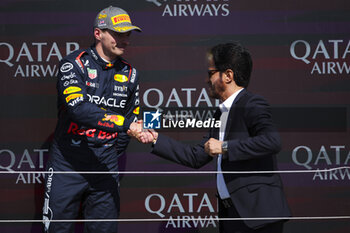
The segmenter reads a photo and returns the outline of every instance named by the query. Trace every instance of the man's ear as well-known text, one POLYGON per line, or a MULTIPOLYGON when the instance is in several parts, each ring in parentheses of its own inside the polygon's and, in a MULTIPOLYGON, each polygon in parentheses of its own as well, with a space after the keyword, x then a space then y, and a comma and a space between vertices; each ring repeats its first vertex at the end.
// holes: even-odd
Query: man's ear
POLYGON ((224 73, 225 74, 224 77, 224 81, 227 83, 232 83, 230 82, 234 81, 234 73, 231 69, 227 69, 224 73))
POLYGON ((101 30, 99 28, 95 28, 94 31, 94 36, 96 40, 100 41, 101 40, 103 35, 101 30))

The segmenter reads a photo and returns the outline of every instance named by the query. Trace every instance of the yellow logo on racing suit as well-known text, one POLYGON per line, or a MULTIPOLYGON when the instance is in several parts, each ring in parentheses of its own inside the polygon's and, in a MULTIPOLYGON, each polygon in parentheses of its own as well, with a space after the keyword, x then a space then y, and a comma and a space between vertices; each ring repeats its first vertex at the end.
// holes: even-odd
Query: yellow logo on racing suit
POLYGON ((139 115, 139 113, 140 107, 136 107, 138 108, 135 108, 133 112, 135 115, 139 115))
POLYGON ((102 121, 109 121, 114 123, 115 124, 119 126, 122 126, 124 123, 125 118, 123 116, 119 115, 109 115, 105 114, 105 118, 102 119, 102 121))
POLYGON ((72 94, 66 97, 66 99, 67 104, 69 101, 83 96, 83 94, 72 94))
POLYGON ((63 91, 63 94, 69 94, 81 91, 81 88, 80 87, 72 86, 67 88, 63 91))
POLYGON ((131 23, 130 17, 126 14, 120 14, 122 15, 117 15, 113 17, 111 17, 111 19, 113 23, 113 25, 114 25, 127 22, 130 23, 131 23))
POLYGON ((129 81, 128 80, 128 77, 124 75, 118 74, 117 73, 114 77, 114 80, 122 83, 125 82, 129 81))

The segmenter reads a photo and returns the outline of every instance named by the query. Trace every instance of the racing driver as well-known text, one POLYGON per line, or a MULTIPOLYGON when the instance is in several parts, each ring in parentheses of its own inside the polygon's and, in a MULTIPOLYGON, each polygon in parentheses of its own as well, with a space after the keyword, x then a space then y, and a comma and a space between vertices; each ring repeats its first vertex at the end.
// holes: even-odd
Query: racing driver
MULTIPOLYGON (((118 177, 115 173, 118 169, 118 156, 124 152, 129 142, 126 132, 136 119, 139 112, 139 79, 137 71, 121 57, 129 43, 130 34, 133 30, 142 31, 139 27, 132 25, 129 15, 123 9, 111 6, 102 10, 95 19, 93 34, 96 42, 88 49, 75 51, 60 61, 59 71, 57 79, 58 103, 58 121, 51 146, 47 170, 44 199, 43 216, 45 232, 64 233, 74 232, 74 223, 70 221, 65 222, 52 220, 73 220, 78 217, 80 208, 85 219, 117 219, 119 214, 119 188, 118 177), (94 171, 101 171, 106 173, 100 174, 94 174, 94 171), (62 174, 63 170, 68 172, 62 174)), ((117 221, 87 221, 84 225, 84 232, 103 233, 117 233, 117 221)))

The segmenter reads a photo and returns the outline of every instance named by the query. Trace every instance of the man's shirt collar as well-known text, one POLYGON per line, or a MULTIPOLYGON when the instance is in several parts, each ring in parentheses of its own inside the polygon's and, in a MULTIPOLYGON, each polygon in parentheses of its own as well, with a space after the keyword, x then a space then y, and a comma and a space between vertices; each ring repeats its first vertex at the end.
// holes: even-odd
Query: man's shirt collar
POLYGON ((237 96, 244 88, 241 89, 235 92, 228 98, 222 103, 219 106, 219 107, 221 111, 221 112, 225 112, 229 111, 229 110, 231 107, 233 103, 237 96))

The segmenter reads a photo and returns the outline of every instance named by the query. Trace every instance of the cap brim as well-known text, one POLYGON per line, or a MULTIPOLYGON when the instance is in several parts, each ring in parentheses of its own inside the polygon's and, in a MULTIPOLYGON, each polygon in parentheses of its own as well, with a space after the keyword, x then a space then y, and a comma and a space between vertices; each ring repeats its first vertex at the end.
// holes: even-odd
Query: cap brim
POLYGON ((113 28, 116 32, 123 33, 128 32, 134 30, 140 32, 142 32, 141 28, 140 28, 136 26, 122 26, 118 27, 113 27, 113 28))

